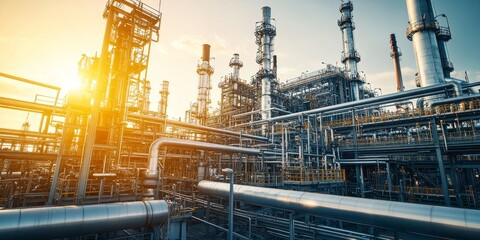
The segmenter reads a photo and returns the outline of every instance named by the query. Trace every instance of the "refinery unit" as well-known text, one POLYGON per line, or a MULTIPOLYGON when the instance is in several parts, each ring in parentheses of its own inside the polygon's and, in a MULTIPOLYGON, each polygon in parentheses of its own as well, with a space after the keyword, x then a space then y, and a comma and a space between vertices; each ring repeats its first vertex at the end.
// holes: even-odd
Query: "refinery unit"
POLYGON ((232 73, 215 73, 223 76, 218 84, 221 93, 219 110, 210 111, 213 70, 210 44, 199 46, 203 53, 195 70, 198 75, 198 95, 185 114, 184 122, 167 118, 168 100, 169 86, 175 82, 162 81, 158 109, 153 112, 150 107, 151 89, 148 73, 152 45, 159 40, 162 15, 160 11, 136 0, 108 0, 103 14, 106 24, 100 56, 82 55, 77 64, 83 88, 61 99, 59 87, 4 73, 0 77, 52 90, 56 94, 34 102, 0 96, 0 108, 41 115, 38 129, 31 129, 27 122, 20 129, 0 128, 0 239, 7 239, 354 239, 477 239, 480 234, 480 105, 479 82, 452 78, 453 67, 445 44, 451 39, 450 27, 438 24, 431 0, 406 0, 408 19, 407 37, 413 43, 418 72, 414 80, 417 88, 405 90, 400 64, 400 53, 394 33, 389 37, 397 93, 381 94, 367 82, 358 67, 361 57, 355 46, 352 1, 340 2, 338 24, 344 49, 339 49, 341 66, 328 64, 323 68, 280 82, 277 62, 281 61, 274 53, 274 39, 278 37, 271 7, 263 7, 253 30, 256 46, 257 73, 242 73, 244 59, 236 52, 228 63, 232 73))

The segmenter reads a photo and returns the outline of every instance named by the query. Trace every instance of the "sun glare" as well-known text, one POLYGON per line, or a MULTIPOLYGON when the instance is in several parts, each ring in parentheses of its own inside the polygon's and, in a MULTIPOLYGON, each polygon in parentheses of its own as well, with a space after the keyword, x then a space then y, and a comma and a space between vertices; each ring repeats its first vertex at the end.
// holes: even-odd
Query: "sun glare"
POLYGON ((80 81, 77 76, 70 76, 72 77, 64 78, 60 85, 61 89, 64 94, 68 94, 75 91, 79 91, 81 89, 81 85, 80 81))

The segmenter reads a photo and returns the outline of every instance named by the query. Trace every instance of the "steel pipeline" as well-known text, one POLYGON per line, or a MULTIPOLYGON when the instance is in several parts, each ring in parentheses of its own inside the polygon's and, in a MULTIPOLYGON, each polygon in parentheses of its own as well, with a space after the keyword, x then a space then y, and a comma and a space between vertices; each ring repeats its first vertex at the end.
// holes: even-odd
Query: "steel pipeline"
POLYGON ((161 225, 167 221, 169 214, 169 207, 166 201, 160 200, 146 201, 115 203, 94 205, 78 206, 47 207, 39 208, 15 209, 0 210, 0 235, 2 240, 11 239, 43 239, 62 238, 70 236, 80 236, 90 234, 120 230, 125 229, 138 228, 161 225))
MULTIPOLYGON (((304 192, 258 187, 239 185, 235 185, 234 192, 234 197, 237 201, 248 202, 253 204, 320 216, 328 218, 391 229, 445 238, 479 239, 480 233, 480 210, 465 209, 398 202, 339 196, 304 192)), ((204 180, 198 183, 198 188, 201 193, 227 198, 229 194, 229 184, 204 180)))

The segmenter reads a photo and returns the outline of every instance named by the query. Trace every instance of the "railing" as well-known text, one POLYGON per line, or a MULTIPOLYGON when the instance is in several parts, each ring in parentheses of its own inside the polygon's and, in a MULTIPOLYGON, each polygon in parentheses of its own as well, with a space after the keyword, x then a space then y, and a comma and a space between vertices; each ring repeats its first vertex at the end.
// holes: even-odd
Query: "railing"
POLYGON ((316 169, 300 167, 289 167, 284 170, 282 177, 282 182, 308 183, 331 182, 345 182, 345 169, 327 169, 329 170, 321 169, 316 169))
MULTIPOLYGON (((418 109, 414 109, 405 111, 387 112, 383 112, 379 115, 363 116, 355 116, 355 124, 360 125, 372 123, 378 123, 390 121, 412 119, 416 118, 432 116, 436 116, 446 114, 462 112, 470 110, 480 110, 480 99, 476 99, 471 101, 452 104, 447 104, 435 106, 434 108, 418 109)), ((335 120, 326 122, 325 125, 330 127, 351 126, 353 122, 351 117, 339 120, 335 120)))
MULTIPOLYGON (((441 188, 429 188, 425 187, 409 186, 405 186, 402 193, 410 195, 414 194, 418 195, 435 196, 443 196, 443 192, 441 188)), ((388 191, 388 186, 384 185, 378 185, 374 187, 376 191, 388 191)), ((392 185, 392 192, 396 193, 400 193, 402 188, 398 185, 394 185, 393 187, 392 185)), ((448 189, 449 195, 455 195, 454 190, 455 189, 448 189)))

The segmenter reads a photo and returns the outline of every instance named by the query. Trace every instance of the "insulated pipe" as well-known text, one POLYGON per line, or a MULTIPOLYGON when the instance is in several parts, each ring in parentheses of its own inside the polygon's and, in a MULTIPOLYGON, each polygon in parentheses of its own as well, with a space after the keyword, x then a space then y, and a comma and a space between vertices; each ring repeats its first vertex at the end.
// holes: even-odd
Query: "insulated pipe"
MULTIPOLYGON (((408 232, 443 238, 477 239, 480 234, 480 211, 476 210, 445 207, 379 200, 339 196, 296 191, 240 185, 234 185, 234 198, 238 201, 246 202, 257 205, 270 207, 292 211, 298 213, 305 213, 343 221, 351 222, 408 232)), ((198 189, 202 194, 211 195, 227 198, 229 194, 229 184, 204 180, 198 183, 198 189)))
POLYGON ((153 116, 136 114, 130 113, 127 117, 140 120, 149 120, 163 123, 174 126, 197 130, 204 131, 211 133, 216 133, 223 134, 231 136, 240 137, 241 133, 242 138, 249 139, 266 142, 269 138, 264 137, 247 134, 221 129, 211 127, 192 124, 173 120, 155 117, 153 116))
POLYGON ((128 229, 141 228, 161 225, 167 221, 169 214, 169 205, 163 200, 155 200, 153 201, 141 201, 79 206, 45 207, 40 208, 10 209, 0 211, 0 238, 4 240, 11 239, 46 239, 61 238, 128 229))
POLYGON ((259 155, 262 153, 259 149, 247 148, 216 144, 212 143, 191 141, 187 140, 166 138, 159 138, 152 142, 149 149, 148 162, 148 168, 146 174, 146 179, 144 183, 147 187, 146 188, 145 198, 148 199, 152 198, 154 194, 154 190, 153 187, 157 186, 157 180, 159 176, 158 166, 157 168, 158 163, 159 147, 173 147, 193 149, 202 150, 207 150, 225 153, 240 153, 254 155, 259 155))
POLYGON ((439 93, 436 92, 445 91, 454 88, 454 84, 443 84, 432 86, 419 88, 406 91, 399 93, 388 94, 372 98, 363 99, 358 101, 352 102, 347 102, 339 104, 310 110, 301 112, 294 113, 272 118, 266 121, 264 120, 260 120, 253 123, 261 123, 269 121, 272 122, 280 121, 288 119, 296 118, 303 115, 307 115, 325 113, 340 111, 344 111, 351 108, 365 107, 371 105, 377 105, 391 102, 396 101, 400 101, 412 98, 413 97, 418 97, 431 95, 439 93))

